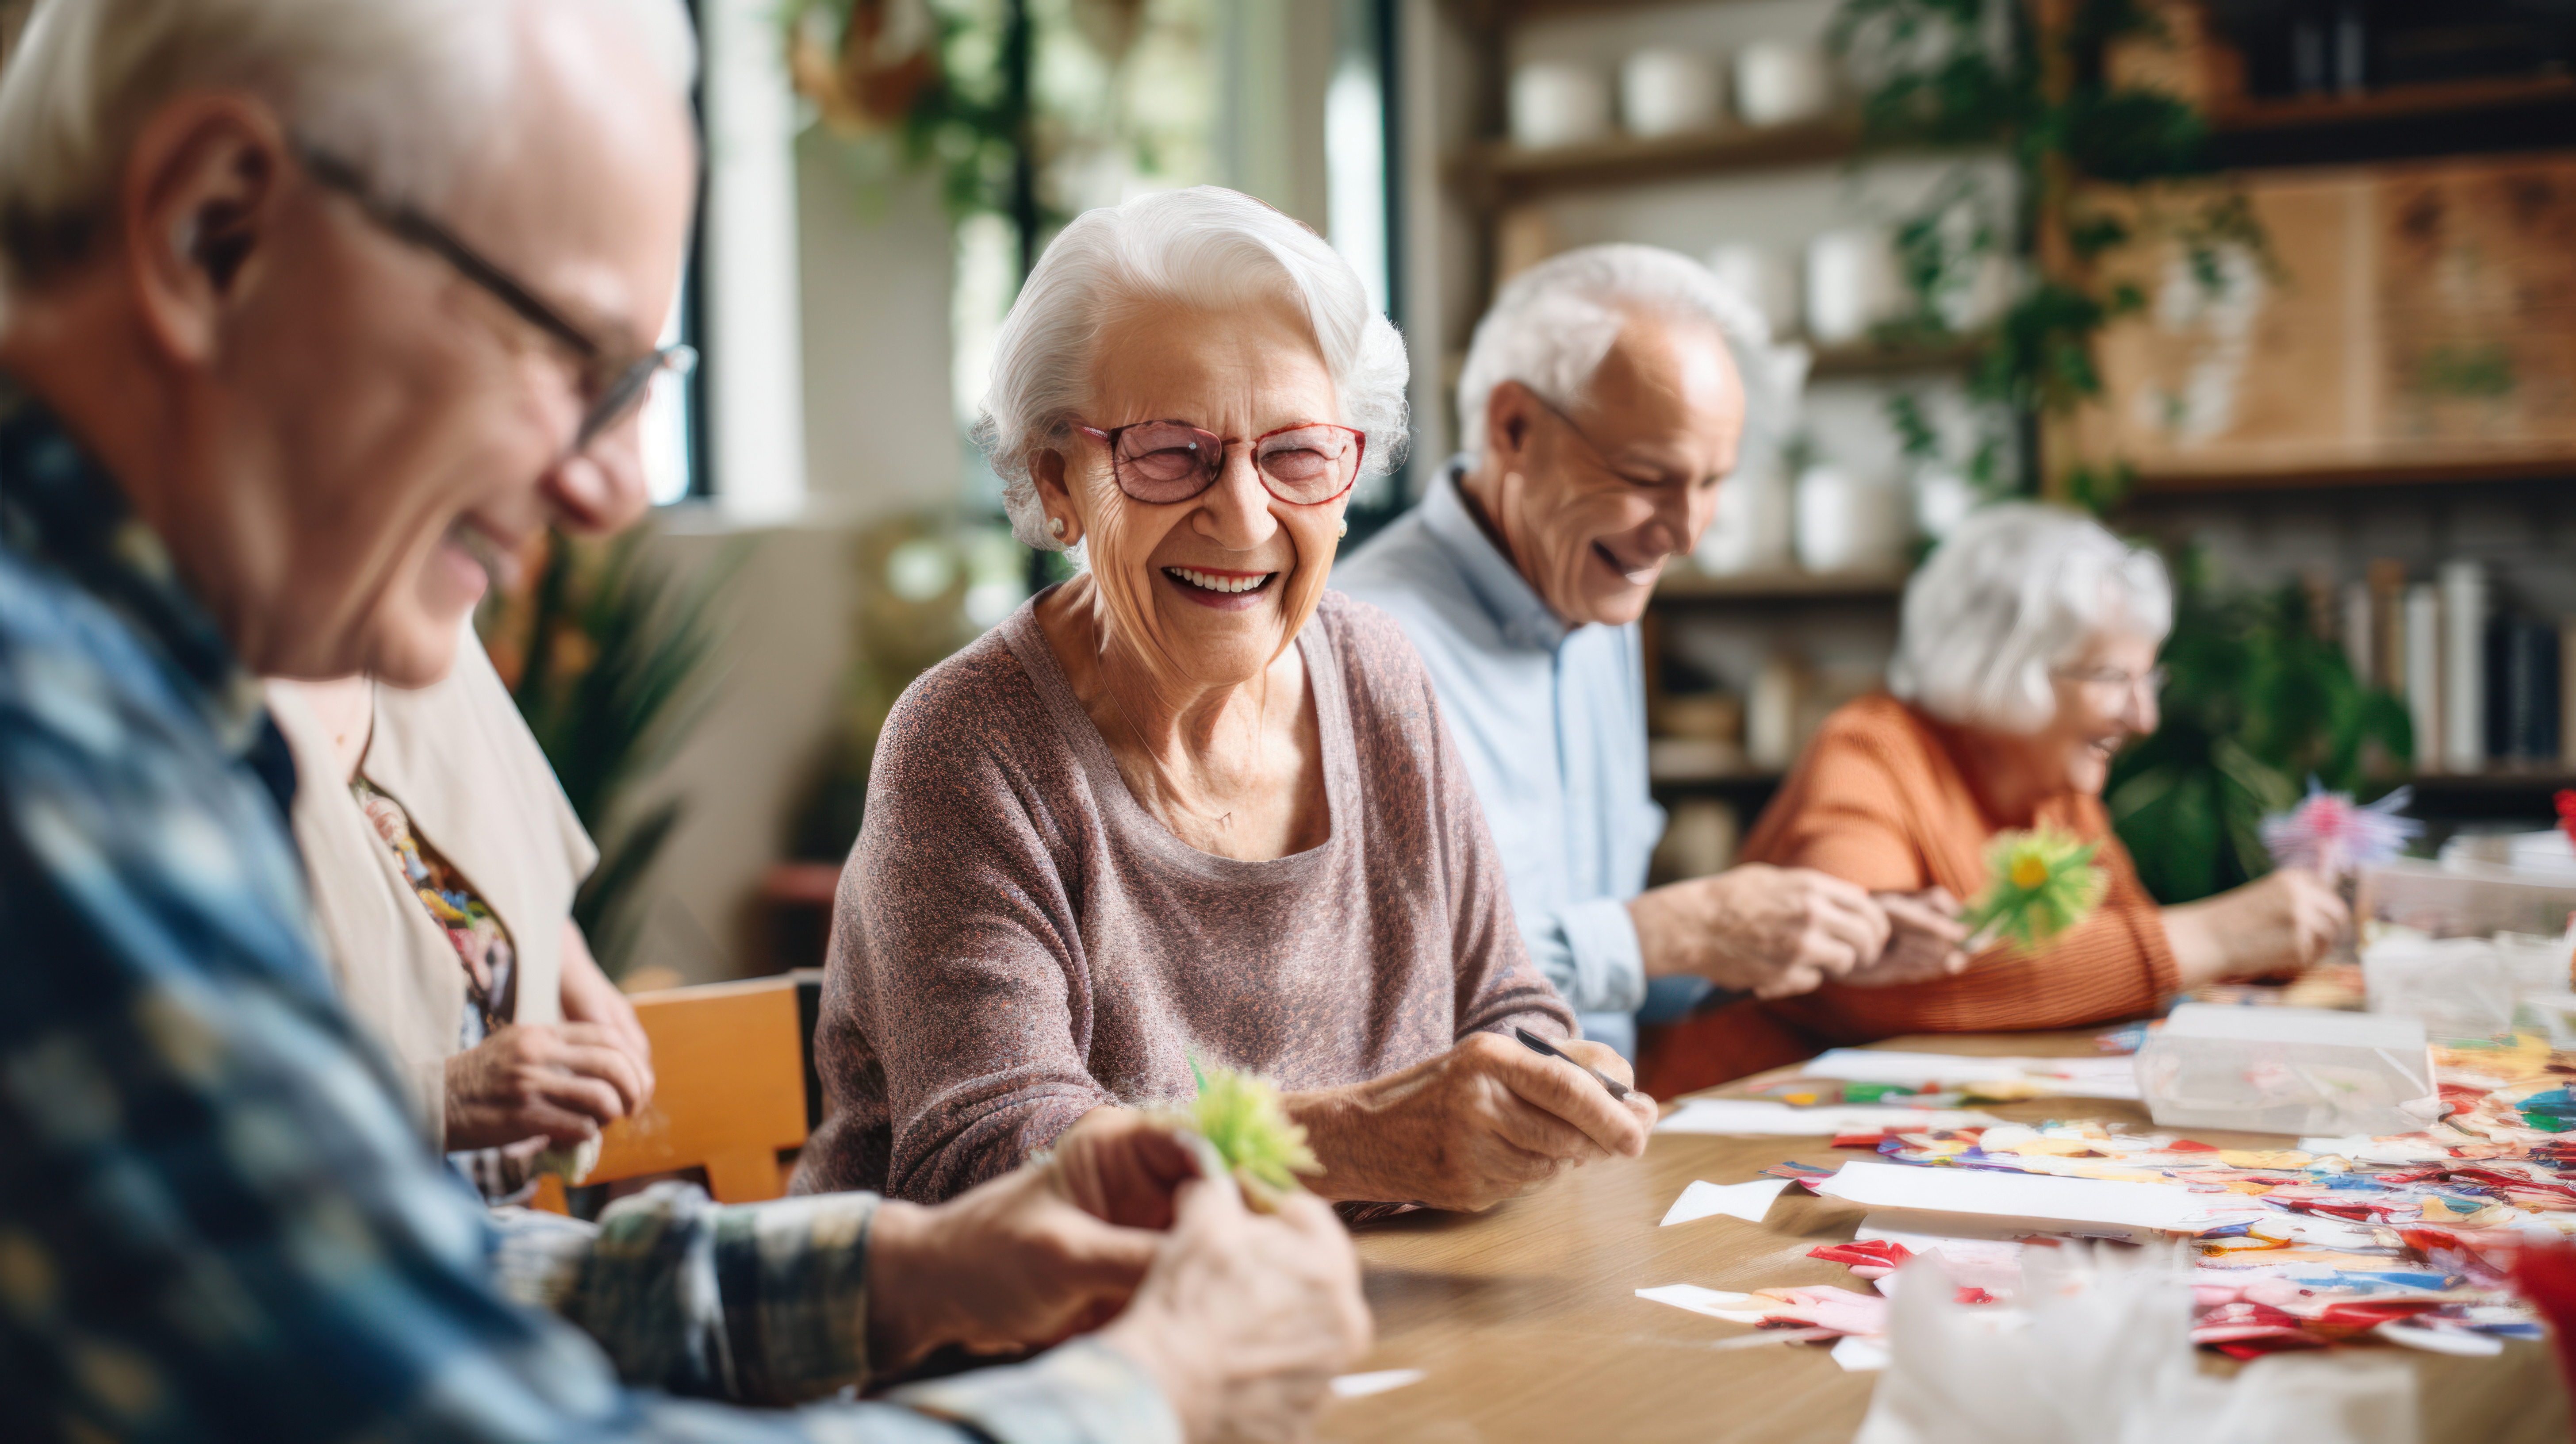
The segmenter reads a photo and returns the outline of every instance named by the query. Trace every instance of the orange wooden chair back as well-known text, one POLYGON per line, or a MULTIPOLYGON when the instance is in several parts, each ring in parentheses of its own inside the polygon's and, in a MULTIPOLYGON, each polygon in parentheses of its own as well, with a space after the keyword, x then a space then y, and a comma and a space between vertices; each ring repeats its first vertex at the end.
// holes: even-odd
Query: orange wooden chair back
MULTIPOLYGON (((802 1145, 808 1137, 803 1052, 796 981, 785 976, 637 994, 630 999, 653 1046, 656 1093, 643 1114, 614 1123, 603 1132, 600 1161, 586 1181, 595 1184, 696 1167, 704 1169, 710 1194, 721 1203, 753 1202, 783 1196, 787 1179, 777 1154, 802 1145)), ((559 1180, 546 1178, 533 1205, 561 1212, 565 1201, 559 1180)))

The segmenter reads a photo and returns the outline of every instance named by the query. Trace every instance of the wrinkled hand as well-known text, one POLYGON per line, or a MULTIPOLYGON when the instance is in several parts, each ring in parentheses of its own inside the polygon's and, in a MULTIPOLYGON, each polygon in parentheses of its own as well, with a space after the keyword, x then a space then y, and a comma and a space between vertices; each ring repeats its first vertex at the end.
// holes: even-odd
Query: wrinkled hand
POLYGON ((573 1145, 596 1135, 602 1126, 635 1112, 650 1095, 650 1076, 616 1042, 611 1033, 595 1024, 569 1023, 562 1025, 505 1025, 474 1048, 446 1059, 446 1147, 452 1150, 502 1146, 541 1134, 557 1145, 573 1145))
MULTIPOLYGON (((1309 1129, 1310 1141, 1326 1171, 1309 1186, 1334 1199, 1419 1202, 1437 1207, 1473 1211, 1539 1189, 1569 1168, 1615 1156, 1640 1157, 1657 1114, 1652 1100, 1638 1092, 1618 1101, 1582 1070, 1496 1034, 1476 1033, 1436 1058, 1369 1083, 1288 1096, 1289 1113, 1309 1129)), ((1558 1045, 1570 1055, 1626 1084, 1632 1078, 1624 1059, 1602 1044, 1579 1040, 1558 1045)))
POLYGON ((560 982, 561 1007, 568 1022, 597 1024, 645 1073, 645 1098, 637 1104, 638 1111, 649 1101, 653 1082, 651 1071, 651 1043, 630 1000, 601 970, 577 924, 565 921, 560 982))
POLYGON ((1180 1191, 1176 1226, 1127 1312, 1100 1336, 1155 1378, 1191 1441, 1283 1441, 1303 1438, 1328 1395, 1329 1381, 1369 1349, 1373 1331, 1349 1237, 1326 1205, 1311 1195, 1291 1195, 1270 1218, 1249 1213, 1234 1185, 1192 1182, 1180 1191))
POLYGON ((1804 993, 1878 958, 1890 939, 1890 922, 1882 907, 1856 885, 1820 872, 1749 863, 1719 874, 1650 890, 1630 902, 1648 977, 1695 973, 1722 988, 1768 999, 1804 993))
POLYGON ((2283 867, 2261 879, 2205 901, 2165 909, 2167 929, 2186 986, 2224 978, 2241 978, 2306 967, 2321 957, 2349 925, 2349 911, 2336 890, 2305 868, 2283 867))
POLYGON ((1968 930, 1957 920, 1960 905, 1946 889, 1935 887, 1918 893, 1876 893, 1872 897, 1890 921, 1889 941, 1876 960, 1855 968, 1842 979, 1846 985, 1861 987, 1899 986, 1956 975, 1967 967, 1970 957, 1961 949, 1968 930))
POLYGON ((1053 1145, 1054 1163, 1068 1196, 1085 1211, 1108 1222, 1128 1227, 1161 1230, 1171 1227, 1175 1214, 1175 1193, 1181 1185, 1201 1175, 1195 1157, 1171 1130, 1135 1110, 1105 1104, 1087 1113, 1053 1145))
POLYGON ((1029 1164, 933 1208, 892 1201, 882 1204, 871 1227, 868 1320, 871 1357, 879 1371, 895 1370, 948 1343, 986 1353, 1049 1345, 1115 1317, 1145 1276, 1163 1242, 1163 1234, 1106 1223, 1079 1205, 1065 1170, 1055 1162, 1029 1164))

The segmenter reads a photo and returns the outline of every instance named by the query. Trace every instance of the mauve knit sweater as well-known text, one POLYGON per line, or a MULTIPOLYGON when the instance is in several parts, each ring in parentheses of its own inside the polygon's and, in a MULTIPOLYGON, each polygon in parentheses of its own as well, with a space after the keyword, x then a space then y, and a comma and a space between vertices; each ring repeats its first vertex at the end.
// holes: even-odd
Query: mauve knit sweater
POLYGON ((1331 837, 1308 852, 1251 863, 1192 849, 1134 800, 1099 732, 1070 689, 1029 606, 919 680, 894 707, 875 754, 863 831, 842 875, 815 1051, 830 1110, 797 1169, 797 1191, 863 1189, 933 1203, 1010 1169, 1098 1105, 1183 1099, 1193 1092, 1190 1056, 1264 1072, 1290 1091, 1366 1081, 1439 1054, 1470 1032, 1525 1025, 1553 1037, 1570 1033, 1572 1016, 1527 958, 1491 838, 1417 656, 1385 614, 1329 590, 1299 639, 1319 726, 1331 837))

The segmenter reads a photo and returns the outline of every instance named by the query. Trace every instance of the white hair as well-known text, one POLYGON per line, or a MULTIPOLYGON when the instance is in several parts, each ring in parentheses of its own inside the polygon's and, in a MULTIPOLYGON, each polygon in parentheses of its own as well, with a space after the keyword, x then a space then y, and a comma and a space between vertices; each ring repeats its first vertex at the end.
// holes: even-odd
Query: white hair
POLYGON ((1034 548, 1062 550, 1065 544, 1049 535, 1028 466, 1032 452, 1067 444, 1077 412, 1090 400, 1094 352, 1104 331, 1146 309, 1173 307, 1223 314, 1266 300, 1286 301, 1303 312, 1336 390, 1341 422, 1367 437, 1363 476, 1385 474, 1401 463, 1408 444, 1405 392, 1409 373, 1403 341, 1388 320, 1372 308, 1362 278, 1312 230, 1258 200, 1224 188, 1202 186, 1152 194, 1078 216, 1049 246, 1027 279, 998 334, 986 406, 973 434, 1005 485, 1004 503, 1017 538, 1034 548))
POLYGON ((2073 659, 2092 637, 2113 628, 2160 642, 2172 625, 2172 594, 2164 563, 2154 552, 2123 543, 2090 517, 2059 507, 2025 502, 1987 506, 1961 522, 1916 574, 1905 591, 1899 643, 1888 676, 1890 692, 1945 720, 2025 734, 2044 728, 2056 712, 2050 670, 2073 659))
POLYGON ((601 22, 631 36, 683 101, 696 76, 696 41, 681 0, 38 0, 0 82, 0 247, 16 280, 80 259, 107 221, 118 170, 144 122, 169 99, 195 88, 240 88, 268 98, 297 135, 324 141, 387 196, 432 207, 444 199, 468 159, 506 123, 521 42, 518 12, 531 3, 586 3, 599 10, 601 22))
POLYGON ((1789 400, 1780 384, 1781 364, 1763 315, 1704 265, 1676 252, 1638 243, 1592 245, 1556 255, 1510 279, 1476 327, 1458 384, 1459 448, 1472 463, 1482 457, 1490 396, 1504 381, 1518 382, 1560 410, 1577 406, 1621 332, 1635 313, 1703 322, 1715 328, 1727 344, 1746 394, 1746 430, 1738 455, 1760 456, 1784 439, 1789 400))

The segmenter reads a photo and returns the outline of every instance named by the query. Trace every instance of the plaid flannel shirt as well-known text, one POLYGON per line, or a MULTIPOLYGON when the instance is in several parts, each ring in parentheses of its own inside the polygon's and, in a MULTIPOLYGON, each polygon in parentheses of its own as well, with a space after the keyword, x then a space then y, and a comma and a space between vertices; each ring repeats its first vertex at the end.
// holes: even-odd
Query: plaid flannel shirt
POLYGON ((881 1404, 829 1401, 865 1381, 866 1247, 875 1198, 848 1194, 724 1208, 677 1184, 619 1204, 598 1225, 483 1206, 410 1129, 386 1066, 332 997, 311 936, 302 874, 285 821, 293 767, 254 685, 116 487, 44 408, 0 381, 0 1279, 0 1433, 144 1440, 569 1440, 1134 1441, 1176 1438, 1175 1419, 1148 1379, 1113 1349, 1078 1341, 1037 1360, 898 1391, 881 1404))

